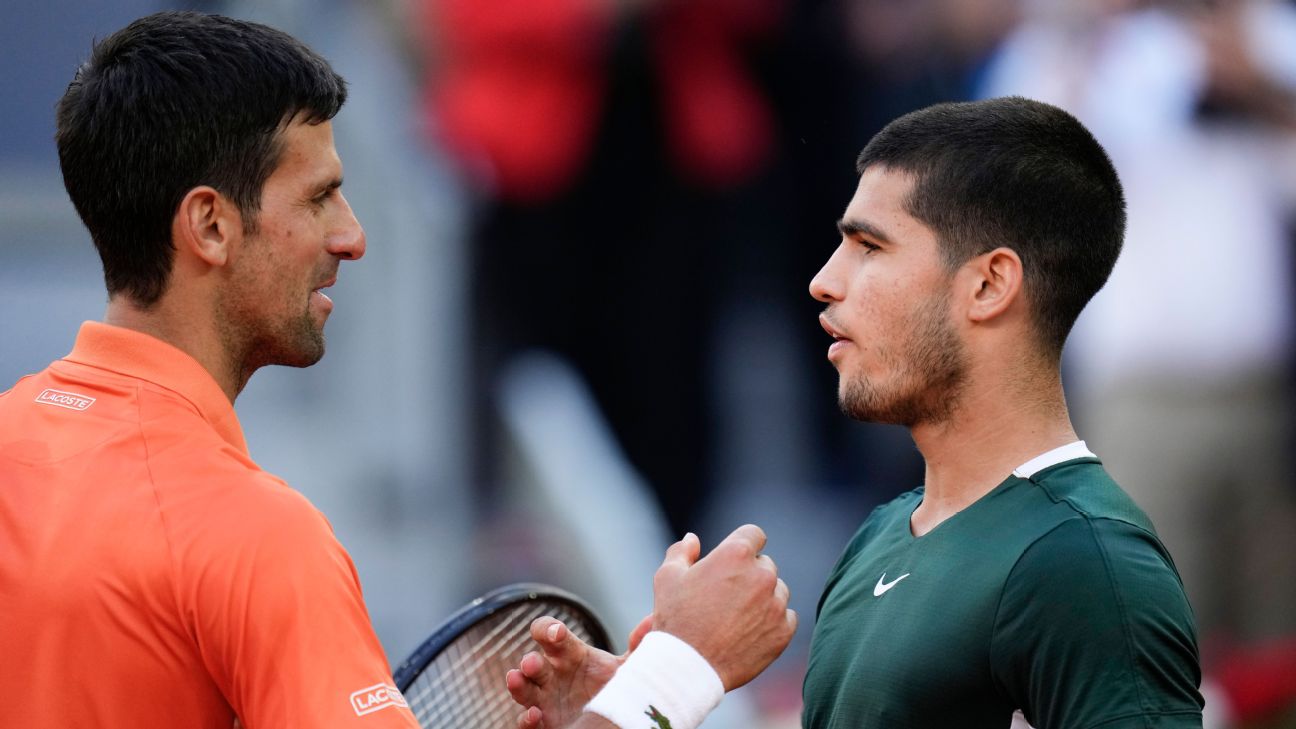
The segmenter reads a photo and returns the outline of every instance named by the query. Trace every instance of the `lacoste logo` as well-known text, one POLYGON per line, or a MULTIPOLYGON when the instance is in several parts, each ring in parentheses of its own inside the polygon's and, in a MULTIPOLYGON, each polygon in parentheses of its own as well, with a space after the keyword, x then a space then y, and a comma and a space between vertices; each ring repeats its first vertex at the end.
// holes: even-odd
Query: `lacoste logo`
POLYGON ((875 586, 873 592, 874 596, 877 597, 888 591, 899 582, 909 576, 909 572, 896 578, 892 581, 888 583, 885 582, 886 573, 884 572, 875 586))
POLYGON ((662 714, 655 706, 649 705, 649 711, 642 712, 652 720, 658 729, 672 729, 669 719, 662 714))
POLYGON ((363 716, 392 706, 407 707, 407 703, 403 696, 395 686, 383 682, 357 691, 350 695, 350 704, 358 716, 363 716))
POLYGON ((87 409, 95 402, 96 398, 54 389, 45 389, 34 400, 38 403, 52 405, 78 411, 83 411, 87 409))

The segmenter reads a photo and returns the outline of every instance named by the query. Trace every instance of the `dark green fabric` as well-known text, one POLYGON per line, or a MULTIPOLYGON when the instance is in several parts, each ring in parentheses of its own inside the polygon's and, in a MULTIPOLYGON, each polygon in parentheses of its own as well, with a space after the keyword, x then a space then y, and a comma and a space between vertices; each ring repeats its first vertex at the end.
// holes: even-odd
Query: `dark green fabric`
POLYGON ((854 537, 830 575, 820 602, 804 687, 803 725, 809 729, 1008 728, 1013 710, 1020 709, 1036 729, 1073 729, 1135 727, 1165 729, 1201 726, 1200 672, 1193 619, 1174 566, 1146 517, 1091 457, 1051 466, 1028 480, 1011 476, 989 494, 918 539, 912 536, 908 519, 923 497, 921 487, 875 510, 854 537))

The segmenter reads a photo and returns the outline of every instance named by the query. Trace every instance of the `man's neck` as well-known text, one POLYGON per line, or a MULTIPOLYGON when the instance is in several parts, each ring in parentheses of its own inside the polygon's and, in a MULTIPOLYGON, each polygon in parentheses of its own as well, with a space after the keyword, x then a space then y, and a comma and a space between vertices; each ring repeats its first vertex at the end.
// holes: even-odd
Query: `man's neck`
POLYGON ((187 353, 202 365, 212 376, 232 403, 246 383, 246 378, 232 366, 215 330, 208 317, 199 316, 192 312, 177 311, 175 307, 162 302, 146 309, 138 306, 126 296, 119 295, 111 297, 104 318, 104 323, 141 332, 167 343, 187 353))
POLYGON ((911 434, 926 463, 923 501, 912 517, 911 528, 915 536, 921 536, 991 491, 1019 466, 1034 457, 1078 439, 1069 419, 1059 378, 1050 373, 1029 386, 1011 387, 1002 382, 964 392, 958 406, 947 420, 937 423, 924 423, 911 428, 911 434))

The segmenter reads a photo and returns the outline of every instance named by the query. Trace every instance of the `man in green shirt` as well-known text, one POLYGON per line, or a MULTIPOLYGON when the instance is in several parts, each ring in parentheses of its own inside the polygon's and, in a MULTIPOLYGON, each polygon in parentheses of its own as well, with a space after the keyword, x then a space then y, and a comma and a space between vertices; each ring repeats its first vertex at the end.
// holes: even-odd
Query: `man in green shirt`
POLYGON ((927 462, 924 486, 877 509, 865 522, 834 569, 821 599, 804 689, 806 727, 1006 727, 1014 709, 1039 728, 1200 727, 1199 669, 1192 614, 1171 560, 1144 514, 1112 481, 1071 428, 1058 367, 1063 343, 1081 309, 1106 281, 1122 245, 1125 217, 1121 186, 1105 153, 1078 121, 1052 106, 1013 98, 933 107, 896 120, 870 142, 859 158, 860 184, 840 223, 842 243, 810 285, 813 296, 827 305, 820 322, 835 340, 827 355, 839 370, 841 407, 853 418, 906 425, 927 462))
MULTIPOLYGON (((854 537, 828 579, 819 607, 805 683, 803 724, 807 729, 1008 727, 1016 710, 1038 729, 1201 727, 1200 673, 1193 618, 1175 568, 1147 518, 1108 476, 1071 427, 1059 374, 1062 346, 1078 314, 1108 278, 1122 245, 1126 216, 1121 185, 1105 152, 1077 120, 1055 107, 1017 97, 931 107, 899 118, 875 137, 859 156, 860 185, 839 222, 842 241, 810 285, 812 296, 827 305, 819 320, 834 341, 827 354, 839 373, 840 406, 854 419, 906 425, 926 462, 924 486, 874 510, 854 537)), ((509 682, 516 700, 537 707, 522 714, 521 727, 566 725, 557 694, 592 682, 569 680, 611 662, 564 637, 552 640, 543 622, 533 630, 545 654, 529 657, 509 682)))
POLYGON ((1012 712, 1019 708, 1035 727, 1201 727, 1199 677, 1192 619, 1171 562, 1147 520, 1079 443, 1053 454, 1038 470, 1028 465, 921 537, 911 531, 911 518, 926 500, 921 487, 874 511, 832 572, 820 606, 804 688, 806 727, 1007 727, 1012 712))

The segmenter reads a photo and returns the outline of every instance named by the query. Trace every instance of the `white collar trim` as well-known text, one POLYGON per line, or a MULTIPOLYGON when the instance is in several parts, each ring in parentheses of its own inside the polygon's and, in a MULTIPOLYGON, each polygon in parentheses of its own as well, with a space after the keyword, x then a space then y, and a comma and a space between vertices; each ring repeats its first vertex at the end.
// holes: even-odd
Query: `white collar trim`
POLYGON ((1013 471, 1013 475, 1022 478, 1029 479, 1040 471, 1057 464, 1078 458, 1087 457, 1097 457, 1087 447, 1084 441, 1079 440, 1054 449, 1029 460, 1013 471))

